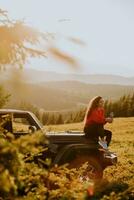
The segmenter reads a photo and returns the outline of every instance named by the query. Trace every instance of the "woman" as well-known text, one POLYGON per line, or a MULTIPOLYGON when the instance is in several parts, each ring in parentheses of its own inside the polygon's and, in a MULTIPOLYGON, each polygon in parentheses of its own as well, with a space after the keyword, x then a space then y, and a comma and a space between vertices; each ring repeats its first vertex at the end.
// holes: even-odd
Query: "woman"
POLYGON ((111 131, 104 129, 104 124, 108 123, 106 122, 112 123, 113 119, 112 117, 105 118, 104 107, 104 101, 101 96, 96 96, 98 97, 94 97, 89 103, 89 105, 86 112, 84 122, 84 128, 85 136, 90 139, 96 142, 98 142, 100 136, 103 140, 103 138, 106 137, 106 140, 108 147, 111 140, 112 134, 112 132, 111 131))

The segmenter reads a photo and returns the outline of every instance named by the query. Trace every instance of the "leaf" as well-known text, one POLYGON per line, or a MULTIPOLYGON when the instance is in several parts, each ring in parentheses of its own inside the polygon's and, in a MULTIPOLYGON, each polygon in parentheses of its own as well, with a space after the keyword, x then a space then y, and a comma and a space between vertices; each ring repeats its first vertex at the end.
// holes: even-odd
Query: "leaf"
POLYGON ((66 53, 65 53, 54 47, 50 47, 52 48, 49 48, 49 52, 52 53, 50 54, 59 60, 63 62, 68 64, 69 65, 76 68, 78 67, 78 63, 76 59, 72 56, 71 56, 66 53))
POLYGON ((68 39, 72 42, 78 45, 85 46, 86 46, 86 43, 80 39, 79 38, 69 37, 68 39))

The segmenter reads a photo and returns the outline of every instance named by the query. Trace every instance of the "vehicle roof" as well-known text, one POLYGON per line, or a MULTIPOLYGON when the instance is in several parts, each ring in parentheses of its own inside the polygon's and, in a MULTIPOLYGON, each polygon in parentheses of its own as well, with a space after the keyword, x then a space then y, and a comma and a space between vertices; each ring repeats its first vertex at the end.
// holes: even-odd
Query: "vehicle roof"
POLYGON ((31 113, 29 111, 16 109, 0 109, 0 113, 31 113))
POLYGON ((29 114, 31 117, 32 115, 32 117, 36 122, 40 128, 41 130, 43 126, 41 123, 35 115, 35 114, 31 112, 26 110, 12 109, 0 109, 0 114, 7 114, 11 113, 22 114, 29 114))

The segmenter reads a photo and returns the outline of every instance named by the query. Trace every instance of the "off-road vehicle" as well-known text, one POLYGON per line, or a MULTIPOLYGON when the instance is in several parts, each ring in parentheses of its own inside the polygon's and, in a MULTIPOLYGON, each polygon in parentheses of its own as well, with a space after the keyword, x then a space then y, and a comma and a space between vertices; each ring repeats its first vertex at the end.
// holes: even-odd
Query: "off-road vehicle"
MULTIPOLYGON (((104 169, 109 166, 117 163, 117 157, 115 153, 111 152, 106 148, 103 147, 103 145, 97 144, 91 141, 87 141, 83 132, 76 131, 54 132, 45 132, 42 125, 35 115, 28 111, 17 110, 7 109, 0 109, 0 118, 2 121, 5 117, 9 117, 3 128, 8 131, 14 134, 15 137, 19 137, 28 134, 33 133, 37 130, 40 130, 44 134, 45 134, 48 140, 47 151, 45 151, 45 157, 51 158, 52 162, 51 166, 57 165, 61 165, 67 163, 69 168, 75 168, 79 169, 86 162, 86 168, 82 175, 82 179, 86 178, 102 178, 104 169)), ((38 155, 34 160, 38 161, 38 155)))

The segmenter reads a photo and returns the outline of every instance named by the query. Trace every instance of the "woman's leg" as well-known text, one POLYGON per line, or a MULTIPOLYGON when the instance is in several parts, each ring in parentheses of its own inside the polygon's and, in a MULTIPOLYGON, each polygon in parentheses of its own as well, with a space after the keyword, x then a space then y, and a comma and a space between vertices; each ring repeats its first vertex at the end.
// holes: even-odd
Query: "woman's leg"
POLYGON ((111 141, 112 136, 112 132, 108 130, 104 129, 104 136, 106 136, 107 145, 109 146, 109 145, 111 141))
POLYGON ((84 129, 85 137, 89 139, 90 140, 97 142, 99 141, 99 135, 98 130, 98 126, 95 125, 97 124, 95 124, 88 126, 84 127, 84 129))
POLYGON ((84 129, 85 137, 89 139, 90 140, 95 141, 93 142, 98 142, 99 138, 99 137, 97 133, 97 129, 95 125, 92 125, 84 127, 84 129))

